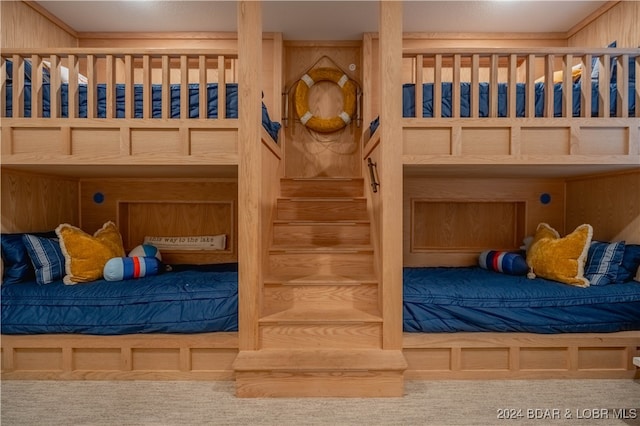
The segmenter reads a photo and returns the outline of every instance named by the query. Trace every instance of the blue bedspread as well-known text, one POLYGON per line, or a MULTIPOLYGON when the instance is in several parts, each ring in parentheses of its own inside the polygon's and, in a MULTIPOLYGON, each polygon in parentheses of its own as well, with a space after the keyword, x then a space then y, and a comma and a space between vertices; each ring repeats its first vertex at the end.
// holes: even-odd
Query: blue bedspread
POLYGON ((1 333, 8 334, 71 333, 106 335, 145 333, 193 333, 223 331, 238 331, 238 276, 236 271, 217 272, 185 270, 132 280, 112 282, 101 280, 90 283, 68 286, 59 281, 46 285, 38 285, 35 281, 1 285, 1 333))
MULTIPOLYGON (((226 118, 238 118, 238 84, 229 82, 226 86, 226 118)), ((218 118, 218 85, 213 83, 207 85, 207 118, 218 118)), ((199 84, 189 84, 189 118, 199 118, 199 84)), ((162 118, 162 86, 155 84, 152 89, 151 117, 156 118, 162 118)), ((169 114, 169 118, 180 118, 180 99, 181 85, 175 84, 170 87, 171 110, 169 114)), ((97 87, 97 118, 106 118, 107 85, 100 83, 97 87)), ((264 127, 274 140, 276 141, 281 124, 271 120, 265 105, 262 104, 262 123, 264 127)), ((115 118, 121 118, 125 117, 125 84, 116 84, 116 105, 115 118)), ((143 86, 137 83, 134 87, 134 118, 143 118, 143 86)), ((80 85, 78 90, 79 102, 79 118, 87 118, 87 85, 80 85)), ((42 89, 43 117, 50 117, 50 83, 43 83, 42 89)), ((24 117, 31 117, 31 82, 26 80, 24 90, 24 117)), ((61 84, 61 116, 64 118, 68 117, 68 84, 61 84)), ((6 117, 13 117, 12 94, 12 84, 8 84, 6 95, 6 117)))
POLYGON ((436 332, 479 331, 554 333, 577 332, 610 332, 632 330, 640 330, 640 283, 633 281, 627 283, 581 288, 538 278, 531 280, 524 276, 513 276, 490 271, 476 267, 454 268, 435 267, 431 268, 405 268, 403 272, 404 282, 404 330, 408 332, 436 332))

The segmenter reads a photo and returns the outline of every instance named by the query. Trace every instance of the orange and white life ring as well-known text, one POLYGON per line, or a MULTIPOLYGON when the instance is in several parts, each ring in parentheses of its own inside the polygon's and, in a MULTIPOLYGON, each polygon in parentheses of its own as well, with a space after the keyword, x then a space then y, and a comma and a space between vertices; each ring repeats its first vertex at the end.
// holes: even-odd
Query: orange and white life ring
POLYGON ((295 104, 296 112, 303 125, 315 131, 322 133, 330 133, 341 129, 351 122, 351 118, 355 112, 356 108, 356 86, 354 82, 349 79, 347 75, 336 69, 332 68, 317 68, 302 76, 296 87, 295 96, 295 104), (329 118, 323 118, 315 116, 310 112, 308 102, 308 96, 309 90, 315 83, 321 81, 328 81, 336 83, 342 89, 343 99, 343 109, 337 116, 329 118))

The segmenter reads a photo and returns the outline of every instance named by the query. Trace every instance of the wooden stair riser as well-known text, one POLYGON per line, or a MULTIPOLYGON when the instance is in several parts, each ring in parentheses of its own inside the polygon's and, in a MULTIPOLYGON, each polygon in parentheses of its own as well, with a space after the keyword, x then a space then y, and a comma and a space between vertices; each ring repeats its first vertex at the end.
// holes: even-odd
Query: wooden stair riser
POLYGON ((400 397, 404 396, 403 371, 338 371, 332 372, 320 372, 278 371, 236 372, 236 397, 400 397))
POLYGON ((364 197, 364 189, 363 179, 359 178, 353 178, 351 179, 282 179, 281 184, 281 195, 284 197, 322 197, 326 198, 347 197, 364 197))
POLYGON ((261 349, 285 349, 289 348, 304 349, 326 348, 345 349, 381 349, 382 339, 382 325, 378 323, 332 324, 276 324, 259 325, 260 345, 261 349))
POLYGON ((330 274, 346 275, 353 274, 373 274, 373 253, 361 252, 311 253, 284 253, 271 253, 269 257, 270 269, 272 275, 291 275, 330 274))
POLYGON ((362 311, 373 313, 378 311, 378 293, 377 284, 347 285, 266 285, 264 291, 264 310, 263 315, 268 315, 284 310, 302 307, 306 305, 318 305, 329 304, 336 306, 352 307, 362 311))
POLYGON ((339 247, 342 245, 365 245, 370 244, 370 226, 368 222, 360 223, 328 224, 330 223, 314 224, 288 223, 278 223, 274 224, 273 239, 273 245, 278 246, 301 247, 339 247))
POLYGON ((362 198, 354 198, 350 199, 324 199, 320 200, 302 199, 279 199, 277 205, 277 220, 298 220, 317 221, 321 222, 328 221, 368 220, 368 215, 366 205, 366 199, 362 198))

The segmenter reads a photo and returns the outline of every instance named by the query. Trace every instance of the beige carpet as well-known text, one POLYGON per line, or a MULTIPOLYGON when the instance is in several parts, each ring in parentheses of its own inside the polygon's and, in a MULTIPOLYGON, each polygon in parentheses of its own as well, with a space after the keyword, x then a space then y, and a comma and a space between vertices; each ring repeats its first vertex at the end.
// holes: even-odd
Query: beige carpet
POLYGON ((148 382, 78 381, 72 382, 50 381, 2 381, 1 386, 1 426, 22 425, 508 425, 512 424, 551 425, 640 425, 640 382, 631 380, 541 380, 537 381, 424 381, 406 382, 404 398, 344 399, 337 398, 285 399, 235 399, 233 382, 148 382))

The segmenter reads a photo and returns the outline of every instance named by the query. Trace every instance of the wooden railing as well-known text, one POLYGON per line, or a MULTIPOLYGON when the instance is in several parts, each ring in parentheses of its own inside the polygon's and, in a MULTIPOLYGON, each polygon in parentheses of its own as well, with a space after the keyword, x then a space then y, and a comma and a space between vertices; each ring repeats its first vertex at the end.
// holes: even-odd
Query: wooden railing
POLYGON ((68 102, 64 116, 70 118, 80 118, 80 92, 86 90, 86 118, 118 118, 116 107, 117 87, 124 91, 124 109, 123 118, 153 118, 152 95, 154 87, 161 92, 161 118, 171 118, 171 88, 179 85, 179 115, 173 114, 173 118, 189 118, 189 85, 198 84, 198 118, 208 118, 208 108, 207 85, 218 83, 217 119, 224 119, 226 114, 226 84, 237 82, 236 72, 237 52, 233 50, 192 49, 176 52, 163 49, 130 49, 82 48, 63 49, 4 49, 0 56, 0 117, 8 116, 5 102, 8 90, 11 86, 12 118, 23 118, 25 114, 25 86, 30 85, 30 117, 43 118, 43 93, 47 85, 49 92, 49 118, 63 118, 63 91, 68 102), (98 85, 106 91, 105 112, 103 117, 98 116, 98 85), (142 112, 135 114, 135 86, 142 87, 142 112), (9 64, 12 68, 10 80, 8 73, 9 64))
MULTIPOLYGON (((480 83, 488 83, 489 97, 487 117, 559 117, 558 112, 554 110, 554 96, 544 96, 543 114, 536 115, 535 104, 536 83, 554 81, 562 85, 562 117, 573 117, 574 91, 563 89, 569 87, 579 78, 580 86, 580 117, 591 117, 593 63, 598 70, 597 90, 598 117, 610 117, 611 92, 609 83, 614 76, 617 83, 615 89, 616 116, 626 118, 630 116, 640 117, 640 89, 638 85, 630 86, 630 77, 640 73, 640 49, 580 49, 572 48, 496 49, 444 49, 405 49, 403 55, 411 70, 408 82, 420 87, 425 83, 433 83, 432 95, 433 99, 432 115, 435 119, 443 117, 443 102, 442 83, 451 82, 450 114, 452 118, 465 117, 461 112, 461 83, 469 82, 469 117, 476 118, 480 116, 480 83), (498 115, 498 85, 506 82, 506 113, 498 115), (519 115, 516 109, 517 85, 524 88, 524 113, 519 115), (630 109, 630 96, 635 97, 635 109, 630 109)), ((415 90, 414 105, 423 105, 423 90, 415 90)), ((545 95, 554 85, 543 84, 545 95)), ((416 107, 416 118, 422 118, 421 109, 416 107)))

